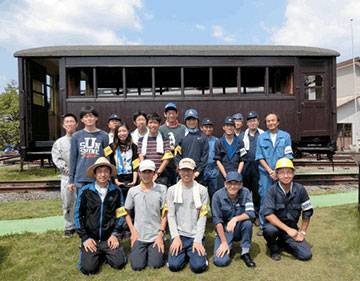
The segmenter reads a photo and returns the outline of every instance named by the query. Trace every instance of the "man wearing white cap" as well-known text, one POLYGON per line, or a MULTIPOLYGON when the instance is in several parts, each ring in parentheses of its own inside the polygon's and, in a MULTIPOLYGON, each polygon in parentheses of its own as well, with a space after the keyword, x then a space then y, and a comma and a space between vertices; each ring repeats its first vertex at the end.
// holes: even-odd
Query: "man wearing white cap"
POLYGON ((130 263, 133 270, 143 270, 147 265, 151 268, 160 268, 164 263, 164 239, 167 220, 166 215, 167 212, 166 197, 167 186, 153 182, 153 178, 155 173, 155 163, 151 160, 143 160, 139 166, 139 173, 141 180, 140 184, 130 189, 127 195, 125 206, 126 211, 134 210, 135 214, 134 225, 128 213, 125 218, 131 233, 131 244, 130 263))
POLYGON ((196 273, 202 273, 208 266, 208 262, 206 256, 206 252, 202 242, 204 237, 207 214, 207 207, 208 195, 206 187, 202 186, 193 179, 195 167, 195 161, 190 158, 184 158, 179 163, 179 171, 181 179, 177 184, 170 187, 167 194, 168 212, 168 219, 171 238, 168 260, 168 266, 171 271, 180 271, 185 265, 185 260, 187 255, 189 257, 190 269, 196 273))
POLYGON ((83 187, 79 192, 76 204, 75 213, 75 223, 77 232, 82 241, 78 267, 85 275, 95 274, 98 270, 104 258, 112 268, 120 269, 126 264, 126 257, 122 247, 120 246, 119 241, 116 235, 121 232, 122 223, 126 214, 124 206, 123 196, 120 188, 109 180, 117 174, 117 169, 104 157, 99 157, 96 162, 87 169, 86 173, 89 178, 95 178, 95 181, 83 187))

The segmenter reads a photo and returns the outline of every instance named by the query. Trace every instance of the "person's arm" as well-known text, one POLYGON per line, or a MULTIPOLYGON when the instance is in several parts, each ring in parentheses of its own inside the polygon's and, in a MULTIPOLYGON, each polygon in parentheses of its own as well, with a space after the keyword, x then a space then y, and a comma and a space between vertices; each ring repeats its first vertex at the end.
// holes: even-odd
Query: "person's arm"
POLYGON ((196 168, 196 172, 200 173, 199 174, 203 172, 207 164, 209 153, 209 145, 208 140, 206 135, 202 133, 202 141, 201 150, 200 161, 196 168))
POLYGON ((62 150, 59 139, 54 144, 51 151, 52 159, 52 160, 55 165, 60 171, 61 173, 65 174, 68 169, 68 164, 64 161, 62 150))
POLYGON ((291 138, 290 134, 286 133, 285 138, 285 148, 284 153, 286 158, 288 158, 292 160, 293 158, 293 154, 292 147, 291 138))
POLYGON ((164 253, 165 249, 164 248, 164 238, 167 221, 167 217, 165 213, 165 216, 162 217, 160 229, 158 233, 158 235, 153 245, 153 248, 158 247, 159 252, 164 253))
POLYGON ((179 251, 182 249, 182 244, 178 231, 177 227, 175 209, 175 205, 173 201, 174 199, 174 188, 170 188, 167 193, 168 214, 167 215, 168 222, 171 238, 173 239, 171 244, 170 247, 169 251, 172 256, 177 256, 179 251))
POLYGON ((241 161, 239 164, 238 169, 238 173, 240 173, 241 175, 244 165, 244 161, 241 161))
POLYGON ((76 202, 74 215, 75 223, 76 230, 83 243, 90 238, 91 238, 88 234, 86 230, 86 222, 87 216, 86 218, 87 211, 86 213, 87 208, 87 204, 86 195, 85 195, 87 191, 85 190, 79 194, 76 202))
POLYGON ((70 191, 74 192, 75 190, 75 186, 74 184, 76 171, 76 167, 78 156, 78 152, 77 139, 74 135, 71 140, 70 156, 69 173, 69 187, 70 191))
POLYGON ((282 222, 280 220, 275 214, 270 214, 272 215, 265 216, 265 217, 270 223, 284 231, 291 237, 292 237, 295 241, 298 234, 298 232, 296 229, 292 228, 291 228, 282 222))
POLYGON ((196 251, 200 256, 204 256, 206 252, 204 247, 202 243, 202 240, 204 236, 206 226, 207 216, 208 210, 207 212, 208 193, 206 188, 201 194, 200 193, 202 205, 199 211, 199 219, 198 217, 196 228, 197 232, 194 238, 193 246, 192 250, 193 254, 196 251))
POLYGON ((226 238, 223 225, 222 223, 219 223, 215 225, 215 228, 218 236, 219 236, 221 243, 219 247, 216 252, 216 257, 224 258, 222 257, 226 254, 230 255, 230 249, 227 241, 226 238))
POLYGON ((277 180, 276 172, 270 168, 270 167, 265 160, 266 159, 259 159, 259 162, 262 167, 267 171, 271 179, 275 181, 276 180, 277 180))

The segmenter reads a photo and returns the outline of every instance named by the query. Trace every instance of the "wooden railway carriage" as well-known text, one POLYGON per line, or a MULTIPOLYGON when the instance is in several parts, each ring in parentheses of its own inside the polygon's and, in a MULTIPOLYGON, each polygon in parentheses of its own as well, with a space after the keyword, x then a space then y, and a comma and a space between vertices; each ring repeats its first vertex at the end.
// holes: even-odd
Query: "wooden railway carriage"
MULTIPOLYGON (((100 114, 98 127, 107 130, 107 118, 112 113, 117 113, 131 126, 133 113, 139 110, 162 113, 165 104, 171 101, 176 103, 179 110, 179 117, 182 121, 186 109, 191 108, 197 109, 201 118, 208 116, 215 122, 215 135, 222 135, 221 126, 225 116, 240 112, 245 116, 249 110, 257 110, 262 120, 267 112, 272 111, 278 112, 281 118, 280 128, 291 133, 294 148, 299 155, 303 152, 326 153, 331 156, 336 151, 336 57, 340 54, 335 51, 320 48, 291 46, 58 46, 28 49, 15 52, 14 56, 18 58, 21 125, 21 155, 26 160, 48 158, 53 141, 61 136, 61 114, 74 113, 78 116, 80 108, 85 105, 95 105, 100 114)), ((263 121, 260 126, 265 129, 263 121)))

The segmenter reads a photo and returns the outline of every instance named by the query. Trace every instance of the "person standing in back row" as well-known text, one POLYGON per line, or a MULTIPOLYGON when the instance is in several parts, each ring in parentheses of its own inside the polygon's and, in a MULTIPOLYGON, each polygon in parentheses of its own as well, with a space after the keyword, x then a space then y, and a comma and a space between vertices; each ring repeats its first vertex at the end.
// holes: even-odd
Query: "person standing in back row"
POLYGON ((70 113, 64 115, 63 120, 63 128, 65 129, 66 135, 58 139, 54 144, 51 151, 52 159, 54 163, 61 173, 61 194, 63 213, 65 225, 65 232, 62 238, 68 238, 72 236, 75 232, 74 211, 74 204, 76 199, 76 195, 68 189, 69 177, 70 148, 72 135, 77 130, 78 124, 76 116, 70 113))
POLYGON ((259 136, 257 142, 257 146, 255 160, 259 162, 260 177, 259 182, 260 208, 259 212, 260 224, 260 229, 257 234, 259 236, 263 236, 264 217, 263 212, 265 195, 268 187, 274 184, 278 180, 275 170, 276 161, 284 157, 291 159, 293 159, 290 134, 279 129, 280 121, 278 114, 274 112, 270 112, 265 117, 266 126, 268 130, 259 136))

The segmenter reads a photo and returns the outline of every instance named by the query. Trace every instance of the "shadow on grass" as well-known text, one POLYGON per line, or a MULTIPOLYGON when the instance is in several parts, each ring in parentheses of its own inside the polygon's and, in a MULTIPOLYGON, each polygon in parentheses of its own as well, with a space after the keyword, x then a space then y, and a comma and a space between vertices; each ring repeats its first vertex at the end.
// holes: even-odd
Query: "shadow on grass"
POLYGON ((9 255, 10 249, 10 247, 8 247, 0 246, 0 268, 1 270, 5 261, 9 255))

